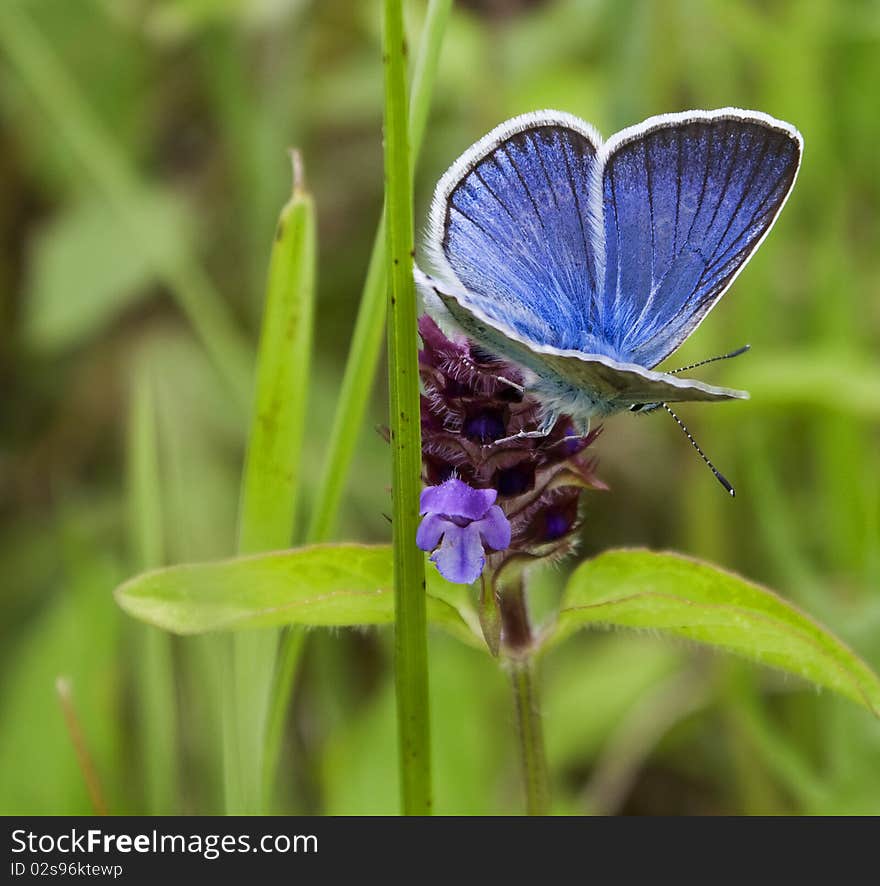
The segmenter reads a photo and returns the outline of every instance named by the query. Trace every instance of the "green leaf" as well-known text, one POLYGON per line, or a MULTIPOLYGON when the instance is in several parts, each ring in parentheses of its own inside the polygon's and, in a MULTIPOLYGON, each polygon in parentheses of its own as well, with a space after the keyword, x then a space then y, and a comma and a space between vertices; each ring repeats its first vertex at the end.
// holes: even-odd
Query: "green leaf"
MULTIPOLYGON (((301 156, 291 150, 293 184, 291 196, 280 212, 271 253, 256 372, 256 395, 243 474, 239 513, 238 554, 249 554, 280 549, 291 545, 296 517, 312 349, 314 300, 317 254, 315 208, 310 194, 305 189, 301 156)), ((235 635, 232 645, 232 679, 227 681, 230 735, 227 740, 227 811, 234 814, 258 814, 264 810, 263 782, 271 785, 289 693, 273 694, 278 642, 264 635, 246 632, 235 635), (270 722, 268 749, 266 737, 270 722)), ((303 638, 288 633, 283 642, 283 660, 295 668, 303 638)), ((277 687, 292 683, 293 673, 277 687)))
POLYGON ((293 193, 280 213, 271 254, 256 373, 256 395, 243 478, 239 523, 239 553, 253 553, 282 548, 290 544, 294 530, 300 474, 300 456, 306 422, 306 405, 311 364, 317 245, 314 202, 305 189, 299 155, 292 151, 293 193))
MULTIPOLYGON (((115 592, 117 602, 128 614, 180 635, 286 625, 337 627, 391 624, 394 619, 391 547, 354 544, 333 544, 207 563, 185 565, 144 573, 121 585, 115 592)), ((446 582, 432 571, 427 597, 428 621, 473 645, 483 647, 459 611, 442 597, 447 594, 446 582)))
POLYGON ((880 716, 880 681, 868 666, 827 630, 769 590, 713 566, 675 554, 633 550, 609 551, 577 568, 568 582, 553 643, 581 627, 597 624, 656 630, 704 643, 783 670, 848 697, 880 716))

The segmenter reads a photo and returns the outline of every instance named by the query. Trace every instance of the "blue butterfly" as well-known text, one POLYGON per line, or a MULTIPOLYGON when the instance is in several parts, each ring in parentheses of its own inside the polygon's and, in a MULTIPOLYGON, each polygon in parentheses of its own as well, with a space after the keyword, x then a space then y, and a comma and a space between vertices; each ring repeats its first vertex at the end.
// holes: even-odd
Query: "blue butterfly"
POLYGON ((590 124, 558 110, 533 112, 507 120, 467 150, 440 179, 431 206, 427 243, 434 274, 415 272, 429 310, 447 312, 466 334, 490 350, 530 370, 528 388, 547 410, 543 433, 566 413, 585 434, 591 417, 604 417, 626 409, 643 412, 676 401, 716 401, 749 397, 746 392, 718 387, 653 369, 681 345, 725 293, 769 231, 791 192, 799 169, 803 142, 797 128, 759 112, 729 108, 661 115, 624 130, 605 142, 590 124))

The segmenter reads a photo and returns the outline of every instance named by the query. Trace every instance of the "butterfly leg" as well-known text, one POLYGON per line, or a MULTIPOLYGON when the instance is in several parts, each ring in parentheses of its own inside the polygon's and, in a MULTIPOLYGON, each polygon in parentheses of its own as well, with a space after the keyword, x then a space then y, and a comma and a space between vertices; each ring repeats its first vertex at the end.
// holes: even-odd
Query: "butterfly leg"
POLYGON ((588 417, 574 423, 576 423, 578 433, 572 434, 568 434, 551 445, 555 446, 575 441, 579 442, 584 440, 590 434, 590 420, 588 417))
POLYGON ((492 446, 524 439, 539 439, 547 437, 550 433, 558 420, 558 415, 554 413, 548 413, 544 418, 539 428, 532 431, 520 431, 515 434, 497 440, 485 445, 492 446))
POLYGON ((503 376, 497 375, 499 376, 490 376, 496 381, 512 388, 521 394, 525 394, 525 387, 522 385, 503 376))

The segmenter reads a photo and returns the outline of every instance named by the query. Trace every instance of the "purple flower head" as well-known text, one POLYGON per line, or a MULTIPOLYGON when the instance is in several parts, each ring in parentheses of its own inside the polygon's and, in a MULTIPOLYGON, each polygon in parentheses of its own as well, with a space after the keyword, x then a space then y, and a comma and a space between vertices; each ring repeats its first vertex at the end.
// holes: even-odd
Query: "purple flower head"
POLYGON ((497 656, 503 646, 518 653, 533 643, 523 596, 524 577, 532 564, 556 560, 574 552, 581 525, 581 506, 584 490, 608 488, 595 474, 595 463, 587 451, 599 431, 579 437, 570 416, 560 416, 548 434, 527 436, 546 424, 543 404, 527 391, 525 370, 488 352, 479 345, 463 337, 449 338, 429 316, 418 320, 422 346, 419 357, 423 476, 426 488, 421 501, 425 517, 417 535, 419 547, 434 551, 431 559, 448 580, 469 583, 480 576, 479 618, 488 649, 497 656))
POLYGON ((423 344, 420 354, 420 374, 423 386, 421 417, 425 484, 441 489, 454 476, 474 494, 492 494, 492 500, 510 521, 511 539, 500 554, 492 555, 489 564, 495 574, 508 562, 562 557, 573 550, 579 526, 579 504, 583 490, 607 488, 595 475, 595 464, 586 451, 598 432, 578 438, 570 418, 563 415, 546 437, 515 437, 518 431, 533 431, 541 425, 543 416, 540 402, 518 387, 524 380, 521 368, 492 356, 467 339, 449 339, 430 317, 422 316, 418 325, 423 344))
POLYGON ((454 476, 439 485, 423 489, 420 501, 420 511, 424 518, 418 530, 416 541, 420 549, 433 552, 430 558, 444 577, 451 582, 469 584, 480 576, 486 561, 485 548, 500 551, 506 549, 511 540, 511 527, 501 508, 494 503, 498 493, 493 489, 474 489, 454 476))

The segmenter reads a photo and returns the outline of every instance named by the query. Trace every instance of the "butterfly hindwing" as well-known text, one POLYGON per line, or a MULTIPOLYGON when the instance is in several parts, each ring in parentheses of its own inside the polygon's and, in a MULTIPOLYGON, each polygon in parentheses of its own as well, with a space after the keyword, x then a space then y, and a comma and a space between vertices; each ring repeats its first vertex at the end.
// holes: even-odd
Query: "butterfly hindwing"
POLYGON ((494 351, 518 362, 541 378, 546 391, 580 390, 589 394, 594 406, 593 414, 605 414, 636 404, 659 402, 716 401, 748 398, 746 392, 709 385, 699 381, 648 370, 633 364, 623 364, 603 356, 560 351, 549 347, 531 348, 496 327, 478 312, 462 307, 460 294, 445 293, 439 283, 426 275, 419 273, 416 278, 423 289, 429 289, 440 298, 456 323, 472 338, 494 351))

